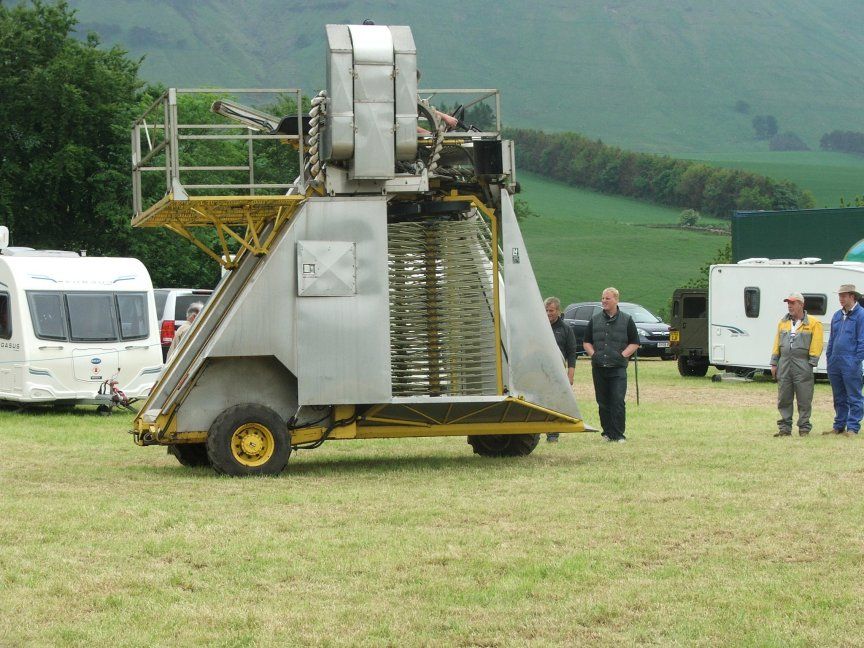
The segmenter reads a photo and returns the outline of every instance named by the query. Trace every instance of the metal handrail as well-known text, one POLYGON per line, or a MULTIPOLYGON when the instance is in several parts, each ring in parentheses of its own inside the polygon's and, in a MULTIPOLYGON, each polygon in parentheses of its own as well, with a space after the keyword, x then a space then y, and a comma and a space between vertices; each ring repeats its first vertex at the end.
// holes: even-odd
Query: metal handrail
MULTIPOLYGON (((183 119, 184 107, 180 97, 187 94, 208 94, 221 97, 239 95, 252 95, 258 97, 269 95, 293 96, 296 106, 297 132, 302 133, 303 112, 302 107, 302 91, 294 88, 236 89, 185 89, 169 88, 148 106, 141 116, 132 123, 131 136, 133 208, 136 217, 159 200, 151 198, 146 205, 143 193, 143 178, 155 172, 164 173, 164 195, 175 194, 180 189, 194 191, 205 189, 225 189, 239 196, 255 195, 257 190, 287 189, 294 186, 294 182, 276 183, 255 182, 256 155, 254 145, 259 140, 296 141, 300 181, 305 188, 304 153, 301 135, 265 134, 248 127, 229 122, 226 118, 213 114, 213 123, 195 123, 189 119, 183 119), (201 164, 201 160, 189 160, 183 163, 191 154, 180 149, 181 142, 188 142, 187 146, 194 146, 196 142, 210 142, 214 141, 245 142, 246 164, 201 164), (248 176, 248 182, 200 183, 186 183, 180 174, 202 171, 221 172, 245 172, 248 176), (164 155, 164 162, 154 162, 159 155, 164 155)), ((182 199, 181 195, 175 195, 175 199, 182 199)))

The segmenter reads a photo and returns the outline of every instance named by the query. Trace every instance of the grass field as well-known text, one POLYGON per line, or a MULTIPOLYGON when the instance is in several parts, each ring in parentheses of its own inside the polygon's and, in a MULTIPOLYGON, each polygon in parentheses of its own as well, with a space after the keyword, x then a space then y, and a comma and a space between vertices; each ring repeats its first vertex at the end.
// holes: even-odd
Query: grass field
MULTIPOLYGON (((680 211, 630 199, 604 195, 545 180, 539 176, 523 173, 518 176, 524 190, 521 195, 540 216, 523 220, 521 226, 541 292, 558 296, 565 306, 572 302, 599 299, 602 290, 611 285, 621 290, 623 301, 635 301, 655 311, 666 308, 674 290, 697 275, 699 267, 714 257, 719 248, 728 243, 728 236, 675 229, 652 228, 646 225, 677 224, 680 211)), ((720 223, 717 219, 705 218, 704 224, 720 223)))
MULTIPOLYGON (((773 439, 775 387, 771 384, 719 383, 678 377, 673 363, 640 362, 641 403, 637 408, 630 369, 628 444, 603 444, 596 434, 564 436, 558 445, 541 444, 529 458, 494 460, 473 456, 463 438, 328 443, 318 450, 295 453, 282 477, 259 479, 219 478, 206 469, 186 470, 158 448, 138 448, 131 443, 129 417, 0 412, 0 543, 0 646, 162 645, 421 645, 466 646, 553 645, 854 646, 864 637, 864 503, 861 493, 864 440, 828 437, 773 439)), ((579 361, 576 389, 587 423, 598 424, 587 363, 579 361)), ((818 384, 814 414, 817 431, 831 425, 829 387, 818 384)))

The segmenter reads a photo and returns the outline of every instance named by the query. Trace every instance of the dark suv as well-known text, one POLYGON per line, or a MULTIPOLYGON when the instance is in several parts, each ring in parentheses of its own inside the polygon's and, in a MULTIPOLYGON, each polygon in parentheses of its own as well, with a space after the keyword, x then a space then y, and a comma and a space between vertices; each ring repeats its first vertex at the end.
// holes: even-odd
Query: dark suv
MULTIPOLYGON (((637 354, 641 357, 660 357, 666 360, 670 360, 674 357, 669 347, 669 325, 663 322, 656 316, 639 304, 624 302, 619 302, 618 308, 632 317, 639 333, 640 348, 637 354)), ((589 320, 602 309, 600 302, 582 302, 568 305, 564 311, 563 317, 573 328, 580 352, 583 352, 583 342, 586 328, 589 320)))
POLYGON ((157 317, 159 321, 161 346, 164 361, 177 329, 186 322, 186 313, 189 306, 193 303, 198 302, 207 303, 213 291, 207 289, 157 288, 154 293, 157 317))

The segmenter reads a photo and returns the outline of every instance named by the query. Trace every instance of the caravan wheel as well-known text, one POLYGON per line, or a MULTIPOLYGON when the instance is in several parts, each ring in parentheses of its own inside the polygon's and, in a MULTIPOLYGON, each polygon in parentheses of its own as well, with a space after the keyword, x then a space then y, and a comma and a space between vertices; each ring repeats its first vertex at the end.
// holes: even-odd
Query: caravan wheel
POLYGON ((286 424, 278 414, 266 406, 255 404, 240 404, 227 409, 216 418, 209 431, 206 445, 208 458, 217 472, 233 476, 258 475, 276 475, 284 470, 291 452, 290 437, 286 424))

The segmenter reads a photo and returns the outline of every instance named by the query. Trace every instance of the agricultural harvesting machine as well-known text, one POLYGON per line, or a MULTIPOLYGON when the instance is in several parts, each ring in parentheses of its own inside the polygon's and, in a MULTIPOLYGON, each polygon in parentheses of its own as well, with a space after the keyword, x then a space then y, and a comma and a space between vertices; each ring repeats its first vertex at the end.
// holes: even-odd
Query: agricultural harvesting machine
POLYGON ((299 89, 167 90, 132 127, 134 227, 167 227, 203 250, 228 271, 135 419, 133 433, 137 445, 165 445, 184 465, 211 465, 219 472, 232 475, 280 473, 293 449, 318 447, 326 440, 465 435, 476 454, 499 456, 530 454, 542 432, 579 432, 585 429, 548 321, 513 207, 516 188, 513 144, 500 137, 500 98, 497 90, 418 89, 417 55, 410 28, 401 26, 327 25, 327 88, 312 99, 307 116, 299 89), (186 95, 217 96, 210 112, 191 121, 184 113, 186 95), (286 162, 281 182, 265 182, 274 157, 262 159, 261 146, 276 145, 286 162), (465 125, 466 107, 491 105, 489 125, 465 125), (271 105, 292 106, 290 117, 274 114, 271 105), (443 100, 458 98, 463 108, 447 111, 443 100), (227 163, 220 155, 239 152, 243 160, 227 163), (156 180, 161 198, 149 200, 156 180))

